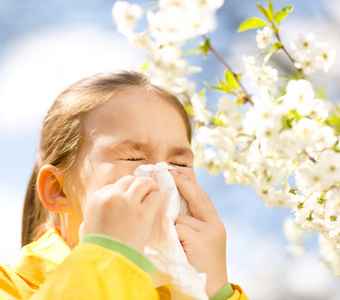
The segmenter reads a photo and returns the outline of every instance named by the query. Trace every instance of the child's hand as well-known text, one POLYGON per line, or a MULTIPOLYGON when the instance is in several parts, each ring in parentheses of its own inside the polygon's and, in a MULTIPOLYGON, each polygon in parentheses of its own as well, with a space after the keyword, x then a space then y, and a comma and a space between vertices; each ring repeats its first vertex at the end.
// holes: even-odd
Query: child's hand
POLYGON ((196 182, 183 174, 176 174, 176 171, 170 171, 173 175, 173 177, 180 193, 187 201, 193 216, 181 215, 177 218, 175 226, 180 240, 187 257, 190 264, 194 266, 198 272, 207 273, 207 293, 210 298, 228 282, 226 266, 226 233, 224 225, 219 218, 215 208, 208 196, 196 182))
POLYGON ((84 220, 80 228, 79 233, 80 238, 90 234, 103 234, 118 239, 132 247, 142 252, 145 246, 151 230, 156 213, 164 198, 159 192, 159 187, 153 179, 142 177, 125 176, 113 184, 108 185, 95 192, 85 205, 84 220))

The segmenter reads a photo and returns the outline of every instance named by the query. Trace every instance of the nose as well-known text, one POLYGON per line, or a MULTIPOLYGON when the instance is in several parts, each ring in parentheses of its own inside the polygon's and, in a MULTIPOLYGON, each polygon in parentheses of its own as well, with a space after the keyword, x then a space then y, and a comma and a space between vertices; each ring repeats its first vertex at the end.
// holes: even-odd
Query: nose
POLYGON ((161 158, 161 157, 159 158, 150 160, 149 164, 157 165, 155 164, 160 163, 162 163, 163 162, 167 164, 168 164, 168 162, 165 158, 161 158))
POLYGON ((156 154, 156 151, 151 155, 149 157, 148 163, 154 165, 161 162, 164 162, 168 164, 168 159, 166 153, 163 153, 163 151, 159 151, 159 149, 156 150, 158 150, 156 154))

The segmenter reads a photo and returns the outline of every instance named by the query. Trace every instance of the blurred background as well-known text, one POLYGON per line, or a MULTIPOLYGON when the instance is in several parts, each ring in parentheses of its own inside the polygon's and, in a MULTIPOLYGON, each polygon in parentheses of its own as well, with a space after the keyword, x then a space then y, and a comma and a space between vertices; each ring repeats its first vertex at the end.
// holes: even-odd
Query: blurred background
MULTIPOLYGON (((11 263, 20 250, 22 206, 27 184, 36 156, 42 119, 56 96, 69 85, 82 78, 96 73, 126 68, 137 68, 143 64, 145 56, 130 47, 124 37, 117 33, 112 21, 111 10, 115 0, 0 0, 0 263, 11 263)), ((205 170, 197 170, 198 181, 214 202, 227 229, 228 239, 228 273, 230 281, 241 285, 250 299, 293 299, 317 299, 340 300, 340 279, 334 279, 320 261, 316 248, 316 241, 311 240, 307 245, 311 252, 301 258, 292 257, 286 250, 287 241, 282 231, 283 220, 291 213, 287 209, 267 208, 254 194, 250 187, 234 185, 225 185, 223 177, 210 177, 205 170)), ((314 33, 319 41, 328 42, 340 53, 339 25, 340 19, 340 2, 332 0, 273 0, 276 11, 287 5, 293 5, 296 9, 282 24, 282 40, 287 45, 296 38, 298 33, 314 33)), ((210 37, 214 46, 237 73, 244 71, 241 55, 255 55, 258 51, 255 40, 255 31, 235 34, 239 24, 246 18, 260 15, 256 8, 254 0, 227 0, 218 13, 218 29, 210 37)), ((339 60, 328 74, 312 77, 315 81, 325 86, 332 101, 338 101, 340 76, 339 60)), ((203 66, 205 72, 195 75, 195 80, 215 83, 215 76, 223 74, 223 67, 210 55, 206 61, 201 57, 194 58, 192 62, 203 66)), ((278 57, 273 64, 284 69, 287 61, 284 57, 278 57)), ((209 94, 211 102, 220 95, 209 94)), ((130 1, 143 5, 149 1, 130 1)), ((265 6, 267 1, 260 1, 265 6)))

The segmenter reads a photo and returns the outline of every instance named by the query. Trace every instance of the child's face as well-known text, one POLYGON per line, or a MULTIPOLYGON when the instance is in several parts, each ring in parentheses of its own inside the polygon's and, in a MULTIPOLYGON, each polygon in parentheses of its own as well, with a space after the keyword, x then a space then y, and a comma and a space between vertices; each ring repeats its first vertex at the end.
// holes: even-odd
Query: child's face
MULTIPOLYGON (((142 164, 155 164, 159 162, 165 162, 177 168, 190 178, 195 179, 193 168, 193 156, 188 138, 184 121, 177 109, 166 100, 153 93, 140 88, 127 88, 115 94, 112 99, 93 111, 89 113, 85 121, 85 137, 77 157, 75 165, 71 170, 71 177, 64 187, 72 200, 73 209, 72 218, 78 220, 76 227, 82 222, 82 213, 88 199, 93 193, 106 185, 114 183, 125 175, 132 175, 135 169, 142 164)), ((79 229, 74 227, 74 232, 79 229)))

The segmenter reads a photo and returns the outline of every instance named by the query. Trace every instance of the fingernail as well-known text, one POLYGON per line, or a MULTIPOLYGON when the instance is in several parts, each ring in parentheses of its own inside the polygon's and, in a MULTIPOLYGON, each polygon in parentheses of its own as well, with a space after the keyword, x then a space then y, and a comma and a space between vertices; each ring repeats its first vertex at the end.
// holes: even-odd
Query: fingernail
POLYGON ((179 173, 178 174, 177 169, 169 169, 169 172, 175 175, 178 175, 179 173))

